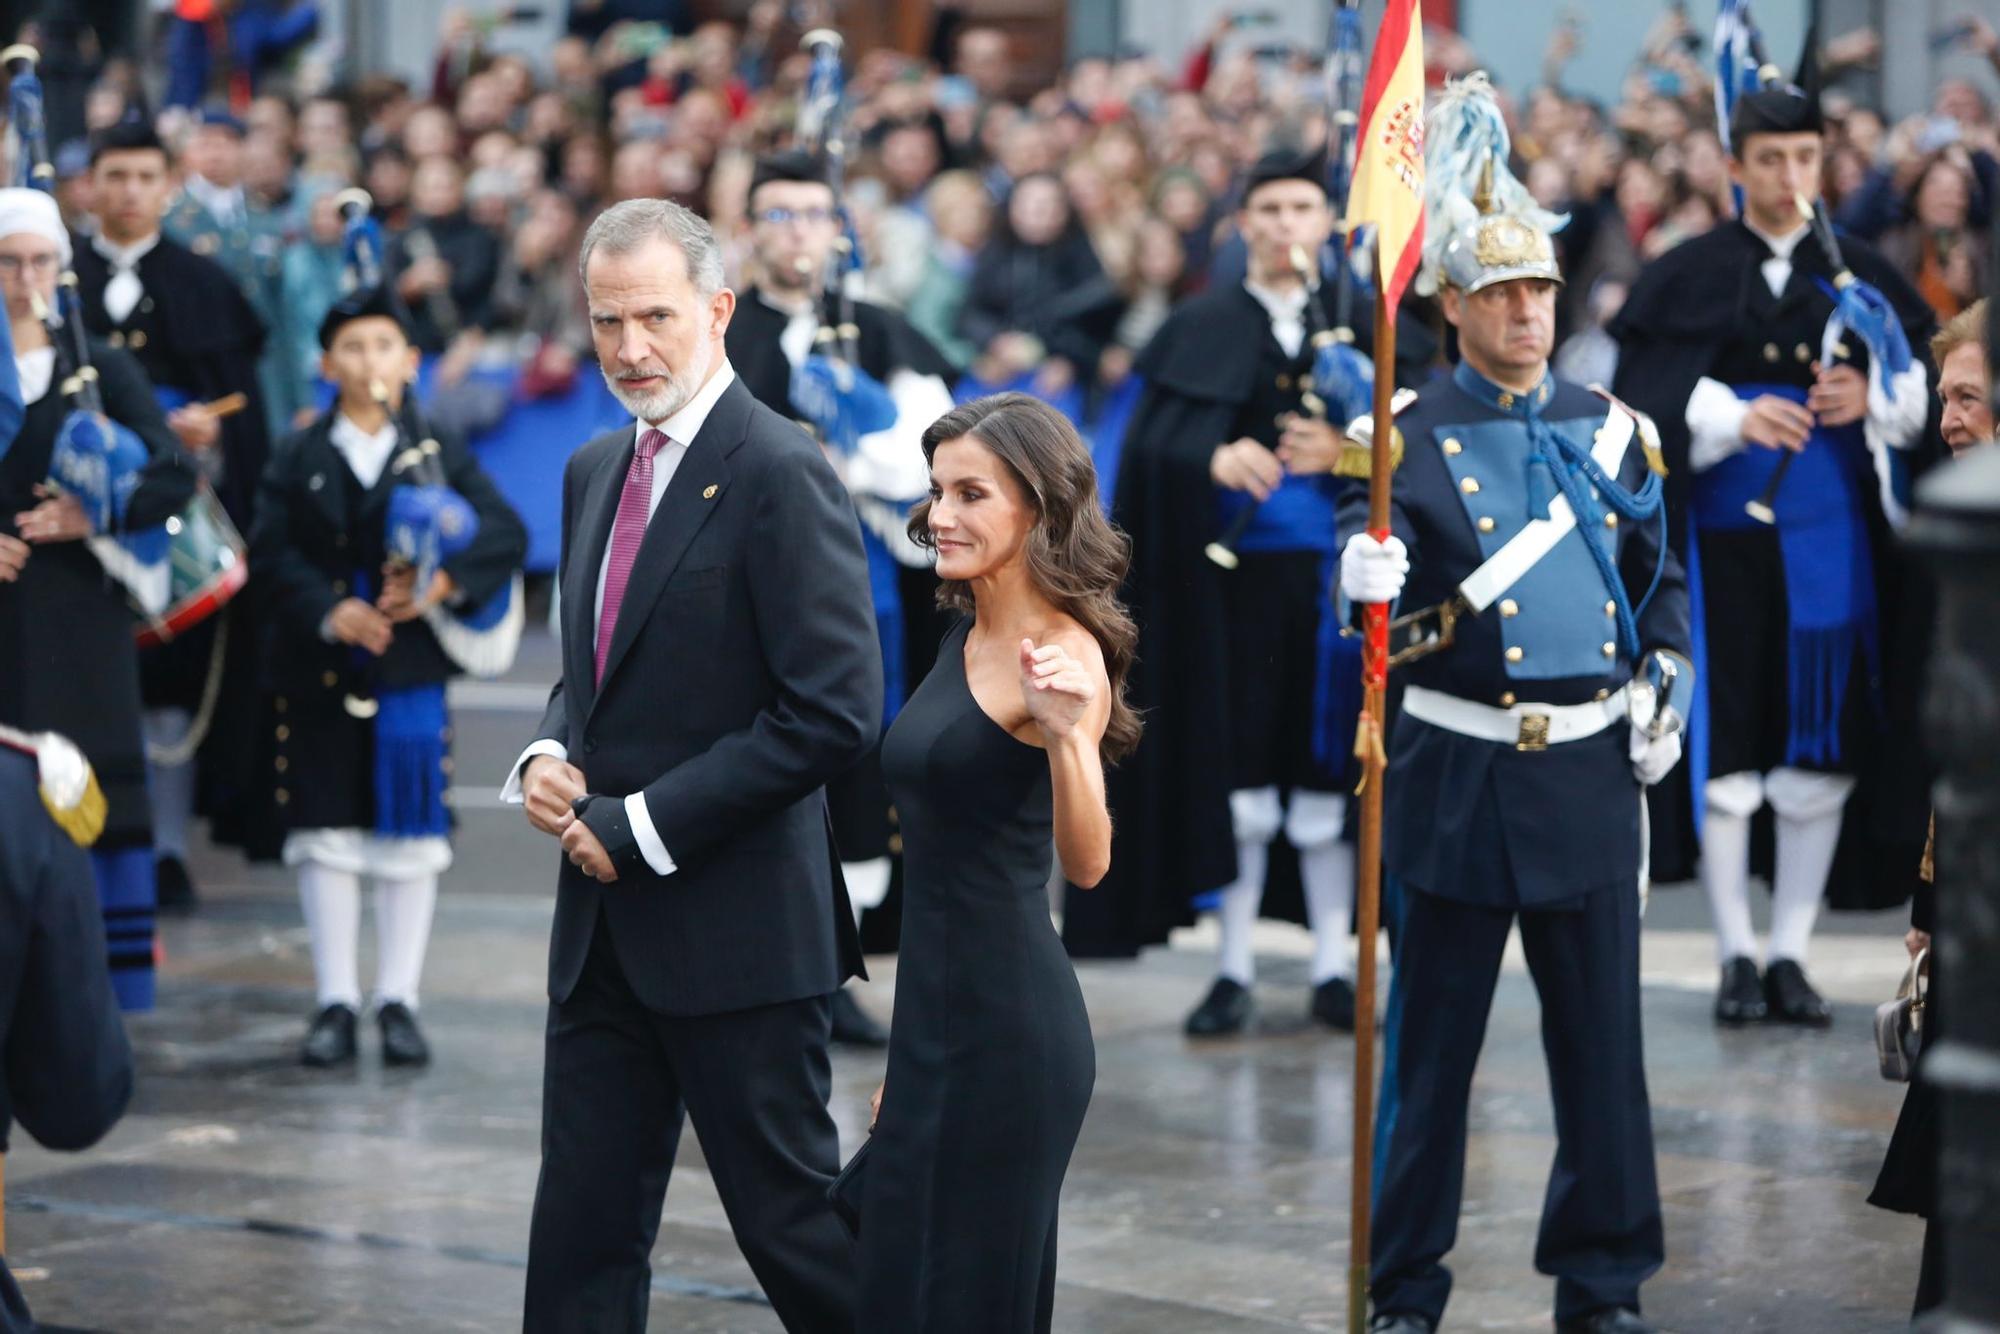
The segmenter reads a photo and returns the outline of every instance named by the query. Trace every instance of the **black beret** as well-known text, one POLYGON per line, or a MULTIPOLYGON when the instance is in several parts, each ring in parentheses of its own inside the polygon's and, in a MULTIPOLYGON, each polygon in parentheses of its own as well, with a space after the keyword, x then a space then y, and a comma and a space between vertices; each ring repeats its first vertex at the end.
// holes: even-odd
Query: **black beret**
POLYGON ((355 320, 371 317, 382 317, 392 320, 408 339, 410 332, 409 316, 404 304, 393 288, 385 285, 353 289, 334 303, 320 323, 318 335, 322 349, 328 349, 342 327, 355 320))
POLYGON ((1304 180, 1325 192, 1327 179, 1327 161, 1323 148, 1306 150, 1295 147, 1279 147, 1266 152, 1253 163, 1246 178, 1242 196, 1245 204, 1261 185, 1283 180, 1304 180))

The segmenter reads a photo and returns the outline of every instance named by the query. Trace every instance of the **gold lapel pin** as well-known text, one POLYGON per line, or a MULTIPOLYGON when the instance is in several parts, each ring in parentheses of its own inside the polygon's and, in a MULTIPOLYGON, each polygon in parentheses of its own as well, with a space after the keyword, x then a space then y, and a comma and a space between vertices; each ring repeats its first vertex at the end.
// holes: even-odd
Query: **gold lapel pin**
POLYGON ((713 499, 718 491, 718 486, 711 484, 703 491, 703 499, 713 499))

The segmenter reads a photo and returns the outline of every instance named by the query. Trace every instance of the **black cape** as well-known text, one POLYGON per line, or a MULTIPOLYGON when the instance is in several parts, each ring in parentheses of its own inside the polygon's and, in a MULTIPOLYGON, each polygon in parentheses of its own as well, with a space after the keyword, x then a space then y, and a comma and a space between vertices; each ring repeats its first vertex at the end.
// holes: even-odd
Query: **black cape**
MULTIPOLYGON (((1115 829, 1111 871, 1097 889, 1067 894, 1063 938, 1074 957, 1128 957, 1193 919, 1192 898, 1230 883, 1236 875, 1235 845, 1228 803, 1230 752, 1226 735, 1226 624, 1220 571, 1202 553, 1215 534, 1215 489, 1209 470, 1212 452, 1231 438, 1239 410, 1250 397, 1270 316, 1241 285, 1201 293, 1177 307, 1139 356, 1134 368, 1147 385, 1124 438, 1112 520, 1131 536, 1134 557, 1122 594, 1139 627, 1138 659, 1128 683, 1131 703, 1144 714, 1146 731, 1138 750, 1109 775, 1108 793, 1115 829)), ((1398 382, 1420 379, 1435 356, 1435 343, 1418 319, 1398 322, 1398 382)), ((1266 912, 1301 917, 1286 907, 1296 868, 1275 843, 1266 912)), ((1371 345, 1372 305, 1357 301, 1356 324, 1364 351, 1371 345)))
MULTIPOLYGON (((802 418, 788 397, 792 368, 779 341, 791 317, 767 302, 755 287, 743 291, 725 335, 725 346, 732 368, 757 400, 795 420, 802 418)), ((896 369, 940 377, 949 386, 958 372, 929 339, 912 327, 899 313, 865 302, 854 302, 853 313, 858 332, 857 351, 860 368, 884 384, 896 369)))
MULTIPOLYGON (((1850 800, 1827 896, 1835 908, 1881 908, 1905 901, 1914 889, 1927 831, 1933 766, 1922 748, 1917 712, 1935 616, 1935 596, 1927 580, 1902 553, 1871 491, 1868 518, 1875 562, 1882 653, 1872 690, 1882 705, 1882 721, 1856 759, 1857 790, 1850 800)), ((1728 341, 1750 322, 1750 285, 1765 283, 1759 267, 1771 252, 1741 221, 1730 221, 1673 249, 1644 268, 1610 329, 1622 349, 1613 388, 1620 398, 1655 419, 1669 470, 1666 489, 1672 541, 1685 557, 1692 475, 1685 412, 1688 398, 1728 341)), ((1688 766, 1682 765, 1650 790, 1653 878, 1661 883, 1695 877, 1698 852, 1688 766)), ((1928 339, 1936 327, 1934 314, 1913 286, 1868 244, 1842 233, 1838 239, 1849 270, 1887 295, 1902 323, 1914 354, 1928 366, 1928 339)), ((1832 268, 1810 236, 1793 253, 1794 275, 1785 300, 1803 283, 1818 328, 1834 305, 1812 280, 1832 281, 1832 268)), ((1929 420, 1910 460, 1919 473, 1943 457, 1934 395, 1929 420)), ((1759 814, 1752 861, 1767 873, 1771 856, 1770 816, 1759 814)))

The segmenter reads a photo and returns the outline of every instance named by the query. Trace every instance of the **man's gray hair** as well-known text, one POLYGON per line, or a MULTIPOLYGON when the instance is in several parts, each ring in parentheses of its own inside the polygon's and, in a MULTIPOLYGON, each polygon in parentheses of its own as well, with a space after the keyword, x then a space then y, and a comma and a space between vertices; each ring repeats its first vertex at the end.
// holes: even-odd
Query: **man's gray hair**
POLYGON ((703 298, 714 296, 724 286, 724 263, 718 239, 707 220, 673 201, 647 198, 625 200, 606 209, 591 223, 580 246, 579 269, 588 293, 588 265, 593 253, 600 248, 610 255, 625 255, 652 241, 662 239, 677 245, 686 261, 689 278, 703 298))

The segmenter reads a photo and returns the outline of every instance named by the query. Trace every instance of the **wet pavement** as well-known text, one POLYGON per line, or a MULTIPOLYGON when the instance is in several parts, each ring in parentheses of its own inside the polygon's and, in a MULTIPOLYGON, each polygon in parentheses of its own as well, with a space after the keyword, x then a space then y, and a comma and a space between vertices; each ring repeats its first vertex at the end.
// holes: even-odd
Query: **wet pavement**
MULTIPOLYGON (((84 1155, 50 1155, 20 1136, 6 1164, 9 1256, 40 1319, 101 1331, 487 1331, 517 1328, 529 1213, 537 1169, 544 971, 555 853, 495 796, 506 766, 531 731, 555 655, 545 639, 532 638, 511 681, 458 692, 459 861, 444 880, 421 1008, 438 1060, 428 1072, 385 1072, 370 1030, 358 1069, 312 1073, 294 1061, 312 999, 309 957, 289 874, 212 852, 196 858, 205 901, 196 915, 167 922, 159 1011, 131 1022, 142 1073, 132 1112, 104 1143, 84 1155)), ((1210 939, 1198 928, 1136 963, 1091 963, 1079 969, 1099 1044, 1096 1095, 1065 1190, 1056 1329, 1094 1334, 1262 1334, 1344 1330, 1353 1041, 1307 1027, 1304 933, 1272 924, 1260 932, 1262 1019, 1246 1040, 1193 1044, 1179 1022, 1209 980, 1210 939)), ((1699 893, 1683 887, 1655 894, 1645 940, 1647 1054, 1667 1225, 1668 1265, 1645 1290, 1648 1315, 1668 1330, 1871 1334, 1905 1327, 1921 1224, 1864 1205, 1902 1094, 1875 1074, 1868 1012, 1892 991, 1902 964, 1897 913, 1830 920, 1815 945, 1814 973, 1837 1007, 1833 1029, 1718 1031, 1707 1017, 1715 963, 1699 893)), ((1534 1236, 1554 1142, 1534 992, 1515 954, 1500 984, 1474 1094, 1467 1188, 1446 1330, 1548 1330, 1552 1284, 1532 1271, 1534 1236)), ((734 1245, 690 1130, 654 1253, 653 1330, 760 1334, 780 1330, 734 1245)), ((833 1109, 849 1148, 862 1137, 881 1056, 837 1052, 833 1109)), ((862 997, 879 1014, 890 1011, 895 962, 881 958, 862 997)), ((364 981, 373 945, 364 923, 364 981)))

